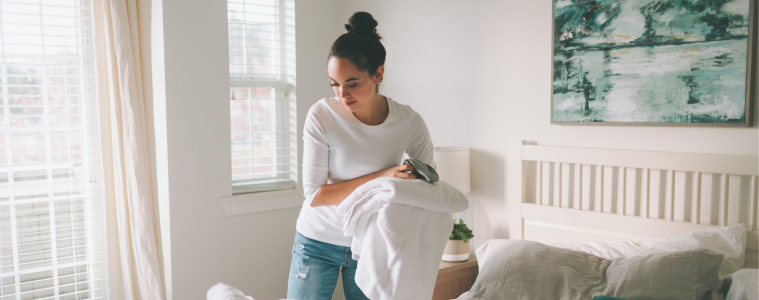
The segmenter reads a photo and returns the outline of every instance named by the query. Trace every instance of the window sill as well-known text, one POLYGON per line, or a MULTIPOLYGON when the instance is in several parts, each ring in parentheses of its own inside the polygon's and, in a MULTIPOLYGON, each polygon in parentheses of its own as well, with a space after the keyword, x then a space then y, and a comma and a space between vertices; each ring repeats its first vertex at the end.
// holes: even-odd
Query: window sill
POLYGON ((253 193, 257 193, 271 191, 278 191, 291 190, 296 189, 296 184, 294 180, 288 179, 276 179, 272 180, 259 180, 247 183, 243 182, 233 183, 233 195, 242 194, 253 193))
POLYGON ((304 198, 302 189, 294 189, 290 190, 254 193, 241 194, 225 197, 221 197, 217 200, 222 206, 226 216, 240 215, 243 214, 264 212, 290 208, 301 207, 305 198, 304 198))

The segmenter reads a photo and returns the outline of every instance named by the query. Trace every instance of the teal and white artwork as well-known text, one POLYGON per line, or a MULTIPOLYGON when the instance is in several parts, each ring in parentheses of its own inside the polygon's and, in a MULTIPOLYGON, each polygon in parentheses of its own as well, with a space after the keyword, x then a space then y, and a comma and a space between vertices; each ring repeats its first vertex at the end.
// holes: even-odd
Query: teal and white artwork
POLYGON ((552 123, 559 124, 613 123, 635 125, 711 125, 747 126, 749 116, 748 86, 750 54, 756 50, 749 49, 753 27, 752 22, 753 0, 554 0, 553 39, 553 68, 552 123))

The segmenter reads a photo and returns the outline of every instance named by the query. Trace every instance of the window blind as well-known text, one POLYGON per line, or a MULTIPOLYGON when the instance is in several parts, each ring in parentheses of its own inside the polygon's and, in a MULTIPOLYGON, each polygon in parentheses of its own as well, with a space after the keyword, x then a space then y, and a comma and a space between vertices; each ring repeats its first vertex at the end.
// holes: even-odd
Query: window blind
POLYGON ((95 91, 93 38, 90 0, 0 0, 0 87, 2 94, 0 101, 0 299, 102 299, 105 292, 99 289, 101 279, 100 238, 96 230, 94 215, 99 200, 92 178, 99 166, 96 149, 98 142, 95 91))
POLYGON ((294 9, 294 0, 228 0, 231 139, 232 178, 234 193, 241 193, 272 190, 291 189, 295 187, 297 179, 297 142, 296 138, 294 9))

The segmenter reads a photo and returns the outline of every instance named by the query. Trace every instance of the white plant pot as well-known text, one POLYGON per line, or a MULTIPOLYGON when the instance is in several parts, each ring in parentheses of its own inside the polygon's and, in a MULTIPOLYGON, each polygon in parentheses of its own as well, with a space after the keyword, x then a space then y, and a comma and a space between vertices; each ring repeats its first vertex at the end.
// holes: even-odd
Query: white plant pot
POLYGON ((453 262, 460 262, 468 260, 469 256, 469 244, 462 241, 464 240, 448 240, 442 256, 442 261, 453 262))

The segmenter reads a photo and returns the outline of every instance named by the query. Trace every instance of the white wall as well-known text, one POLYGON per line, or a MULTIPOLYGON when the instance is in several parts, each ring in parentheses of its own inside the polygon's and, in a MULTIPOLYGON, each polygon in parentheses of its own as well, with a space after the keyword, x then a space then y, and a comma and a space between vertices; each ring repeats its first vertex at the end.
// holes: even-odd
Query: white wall
POLYGON ((491 237, 508 237, 508 219, 504 190, 506 154, 509 140, 522 139, 544 145, 554 145, 663 151, 673 151, 746 155, 758 155, 758 127, 745 128, 645 127, 623 126, 570 126, 550 125, 550 104, 552 0, 531 1, 511 0, 482 0, 476 2, 475 19, 477 23, 473 32, 476 36, 475 75, 473 90, 477 101, 473 102, 472 145, 472 196, 478 200, 476 204, 475 245, 479 245, 491 237))
MULTIPOLYGON (((296 219, 299 212, 297 208, 230 217, 226 217, 217 201, 218 197, 229 194, 231 188, 229 118, 229 90, 226 1, 178 0, 154 0, 154 24, 163 24, 153 38, 163 35, 162 45, 158 44, 153 53, 154 70, 156 127, 157 149, 157 164, 162 225, 168 225, 170 237, 170 269, 174 299, 204 299, 208 288, 218 282, 228 283, 259 299, 277 299, 285 297, 296 219)), ((338 34, 337 1, 327 0, 296 1, 298 128, 302 128, 303 120, 308 109, 319 98, 332 94, 326 74, 326 58, 329 47, 338 34)))
POLYGON ((378 30, 387 52, 385 77, 380 89, 381 93, 401 103, 409 105, 421 115, 428 126, 434 146, 466 146, 470 144, 471 122, 473 117, 472 104, 475 100, 472 93, 473 74, 474 24, 474 6, 466 1, 444 0, 417 0, 413 1, 393 0, 373 1, 362 0, 358 1, 344 1, 338 20, 342 24, 347 23, 350 16, 357 11, 365 11, 371 13, 378 22, 378 30))

